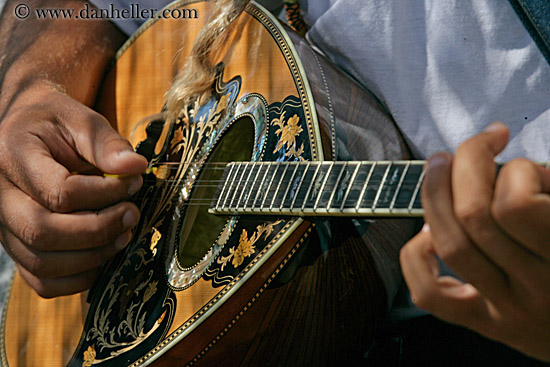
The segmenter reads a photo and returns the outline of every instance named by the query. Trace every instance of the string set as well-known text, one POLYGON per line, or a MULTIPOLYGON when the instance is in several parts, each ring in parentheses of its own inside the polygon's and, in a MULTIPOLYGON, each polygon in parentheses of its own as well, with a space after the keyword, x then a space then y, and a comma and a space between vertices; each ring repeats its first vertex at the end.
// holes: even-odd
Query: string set
MULTIPOLYGON (((251 207, 250 203, 257 204, 253 206, 259 206, 265 201, 268 206, 274 202, 273 193, 279 186, 279 194, 286 192, 285 202, 289 201, 288 197, 297 194, 301 188, 310 186, 314 183, 318 185, 322 183, 324 179, 302 179, 304 171, 290 179, 292 174, 288 169, 284 179, 279 178, 277 182, 272 184, 269 190, 268 200, 264 201, 268 184, 258 185, 265 176, 266 171, 262 170, 258 176, 256 172, 240 174, 234 179, 233 174, 230 179, 233 183, 229 189, 230 195, 224 194, 224 198, 229 202, 238 202, 239 209, 246 205, 247 209, 251 207), (257 188, 262 188, 262 193, 258 194, 257 188), (241 192, 248 189, 250 192, 241 192), (288 188, 292 181, 292 187, 288 188), (237 189, 241 191, 235 193, 237 189), (253 187, 257 189, 252 191, 253 187)), ((202 206, 211 206, 213 198, 213 192, 208 196, 197 196, 196 190, 217 188, 225 179, 201 178, 208 174, 208 171, 223 171, 229 163, 225 162, 208 162, 199 167, 198 176, 190 185, 186 183, 188 173, 184 173, 183 179, 163 179, 158 177, 154 179, 146 178, 143 183, 145 188, 155 186, 161 188, 168 187, 174 191, 188 187, 195 191, 192 196, 188 191, 189 198, 179 205, 179 207, 202 206)), ((199 162, 162 162, 149 168, 146 173, 158 174, 159 170, 177 171, 184 165, 192 166, 199 162)), ((383 174, 379 173, 370 177, 363 200, 369 197, 369 193, 377 192, 380 188, 382 181, 389 182, 389 176, 384 179, 383 174)), ((414 191, 418 189, 418 181, 408 181, 404 180, 399 187, 400 192, 407 191, 411 194, 411 200, 414 191)), ((330 192, 340 186, 342 196, 349 186, 342 186, 342 178, 337 182, 327 182, 322 192, 330 192)), ((397 186, 397 182, 391 182, 387 187, 392 190, 397 186)), ((362 190, 364 182, 354 184, 356 189, 362 190)), ((180 196, 176 193, 172 201, 177 202, 180 196)), ((273 207, 278 208, 282 200, 278 200, 273 207)), ((353 184, 348 176, 346 185, 353 184)), ((150 203, 154 204, 157 200, 150 198, 150 203)), ((390 196, 395 193, 391 190, 390 196)), ((276 173, 272 170, 271 174, 276 173)))

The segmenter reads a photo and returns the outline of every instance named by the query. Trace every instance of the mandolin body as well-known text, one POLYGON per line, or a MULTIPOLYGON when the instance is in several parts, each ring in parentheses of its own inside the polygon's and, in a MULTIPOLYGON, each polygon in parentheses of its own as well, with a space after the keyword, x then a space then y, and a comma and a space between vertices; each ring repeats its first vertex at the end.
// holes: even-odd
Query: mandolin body
MULTIPOLYGON (((163 108, 166 92, 189 54, 194 40, 214 8, 211 2, 180 1, 171 6, 197 10, 198 18, 161 20, 148 23, 122 47, 98 97, 97 107, 156 169, 144 177, 145 185, 135 200, 142 213, 131 244, 105 269, 105 274, 88 293, 46 300, 36 295, 15 272, 2 319, 1 354, 3 366, 97 366, 252 365, 282 366, 303 365, 351 365, 360 363, 373 339, 375 328, 388 309, 388 297, 399 278, 398 250, 413 233, 417 223, 411 219, 380 219, 374 220, 277 218, 267 216, 218 218, 190 204, 210 195, 213 189, 201 183, 218 180, 214 161, 257 161, 396 160, 411 158, 393 120, 376 99, 332 66, 304 40, 287 29, 258 5, 250 4, 232 27, 228 42, 216 53, 217 75, 211 92, 185 108, 175 122, 144 118, 158 114, 163 108)), ((275 193, 286 173, 258 175, 252 185, 239 187, 231 194, 241 201, 262 200, 275 193)))

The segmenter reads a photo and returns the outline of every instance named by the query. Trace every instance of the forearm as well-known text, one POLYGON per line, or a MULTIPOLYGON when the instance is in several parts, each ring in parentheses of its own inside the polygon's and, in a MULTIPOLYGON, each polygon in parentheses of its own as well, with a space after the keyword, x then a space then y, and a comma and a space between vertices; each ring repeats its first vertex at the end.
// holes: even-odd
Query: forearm
POLYGON ((76 100, 88 105, 93 103, 106 66, 125 37, 116 27, 106 20, 56 19, 36 19, 33 14, 35 8, 56 8, 75 9, 75 14, 86 2, 78 0, 48 1, 33 0, 27 2, 31 10, 30 16, 24 20, 17 19, 14 14, 14 8, 19 2, 10 0, 6 5, 0 24, 0 111, 5 112, 15 101, 14 97, 24 92, 50 88, 61 89, 76 100))

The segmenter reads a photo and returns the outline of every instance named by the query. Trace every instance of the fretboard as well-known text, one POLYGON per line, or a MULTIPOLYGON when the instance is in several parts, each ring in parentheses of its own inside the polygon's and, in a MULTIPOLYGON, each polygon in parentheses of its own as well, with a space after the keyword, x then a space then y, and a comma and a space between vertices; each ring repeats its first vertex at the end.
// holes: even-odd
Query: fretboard
POLYGON ((242 214, 309 216, 422 216, 423 212, 420 200, 420 189, 424 175, 423 170, 426 161, 317 161, 313 162, 235 162, 227 165, 209 209, 210 213, 223 215, 242 214))

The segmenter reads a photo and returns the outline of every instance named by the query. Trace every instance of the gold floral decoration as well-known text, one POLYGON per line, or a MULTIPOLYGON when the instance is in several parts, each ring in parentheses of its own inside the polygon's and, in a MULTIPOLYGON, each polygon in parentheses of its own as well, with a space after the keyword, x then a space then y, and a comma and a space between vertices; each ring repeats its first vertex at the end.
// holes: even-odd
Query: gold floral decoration
POLYGON ((235 251, 234 249, 233 255, 233 259, 232 263, 234 267, 240 266, 244 261, 245 257, 247 257, 254 253, 255 253, 255 249, 248 237, 247 231, 244 228, 239 240, 239 245, 235 251))
POLYGON ((285 154, 288 157, 300 158, 304 151, 303 143, 299 149, 297 146, 296 139, 303 130, 300 124, 300 120, 299 116, 295 114, 285 122, 285 110, 282 114, 280 118, 273 120, 273 124, 279 127, 275 132, 279 139, 278 143, 273 153, 275 153, 286 146, 287 150, 285 154))
POLYGON ((153 233, 151 237, 150 249, 153 253, 155 256, 157 251, 156 247, 158 243, 162 237, 162 234, 154 227, 152 228, 153 232, 153 233))
POLYGON ((181 144, 180 144, 184 138, 183 133, 181 125, 179 128, 174 131, 173 137, 170 144, 172 149, 174 149, 175 152, 179 152, 177 151, 181 150, 181 144))
POLYGON ((95 361, 96 356, 96 352, 94 346, 89 346, 87 350, 84 353, 84 361, 82 365, 82 367, 90 367, 92 366, 94 361, 95 361))
POLYGON ((257 226, 256 230, 253 235, 249 238, 245 228, 241 233, 238 246, 229 250, 230 254, 217 260, 217 263, 221 265, 221 272, 229 262, 236 268, 242 265, 245 259, 255 253, 256 250, 254 244, 264 235, 264 240, 267 240, 268 236, 273 232, 274 226, 282 222, 282 220, 275 221, 277 222, 267 224, 267 223, 257 226))
POLYGON ((154 281, 150 283, 149 283, 144 293, 143 300, 144 304, 145 303, 150 300, 157 291, 157 289, 158 281, 154 281))
POLYGON ((165 180, 169 177, 170 173, 170 170, 168 165, 158 165, 153 171, 154 175, 160 180, 165 180))
POLYGON ((229 103, 229 94, 224 94, 220 99, 218 102, 215 113, 217 114, 220 113, 228 107, 229 103))

